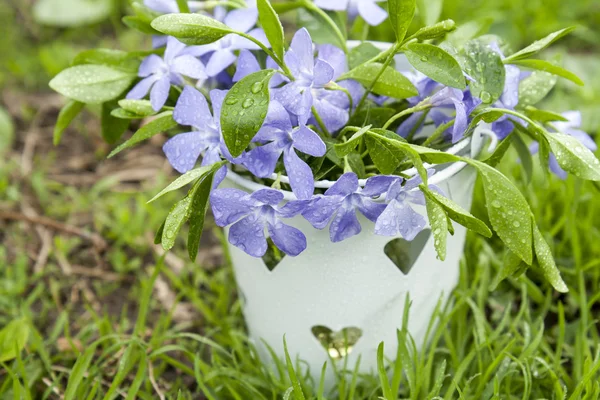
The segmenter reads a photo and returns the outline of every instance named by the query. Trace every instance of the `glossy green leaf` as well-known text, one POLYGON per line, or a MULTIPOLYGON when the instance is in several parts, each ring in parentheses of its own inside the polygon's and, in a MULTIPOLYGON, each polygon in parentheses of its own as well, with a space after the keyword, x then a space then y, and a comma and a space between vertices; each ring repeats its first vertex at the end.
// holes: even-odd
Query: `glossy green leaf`
POLYGON ((171 110, 158 115, 157 117, 142 127, 128 140, 120 145, 109 154, 108 158, 111 158, 123 150, 131 147, 141 142, 150 138, 155 135, 169 130, 178 125, 173 119, 171 110))
POLYGON ((81 112, 86 104, 73 100, 69 100, 65 105, 60 111, 54 128, 53 135, 53 141, 54 145, 58 145, 61 139, 64 132, 72 122, 81 112))
POLYGON ((269 0, 257 0, 257 5, 259 13, 259 21, 272 48, 276 56, 278 56, 280 60, 283 60, 284 52, 284 46, 285 40, 283 27, 269 0))
POLYGON ((125 52, 120 50, 100 48, 101 49, 93 49, 84 51, 77 54, 73 61, 73 65, 84 65, 88 64, 99 65, 103 65, 117 69, 137 75, 142 56, 150 54, 150 52, 142 52, 142 54, 125 52))
POLYGON ((367 42, 363 42, 349 51, 348 58, 348 64, 350 69, 353 69, 362 64, 372 59, 376 56, 380 54, 382 51, 371 43, 367 42))
POLYGON ((534 222, 533 227, 533 236, 535 253, 539 265, 545 277, 552 286, 558 291, 562 293, 568 292, 568 289, 565 283, 561 277, 560 272, 556 265, 550 248, 536 224, 534 222))
POLYGON ((519 86, 519 106, 524 107, 536 104, 546 97, 548 94, 554 87, 557 81, 557 76, 546 72, 535 70, 527 77, 520 81, 519 86))
POLYGON ((416 0, 388 0, 388 9, 389 19, 396 36, 396 40, 398 43, 402 43, 414 17, 416 6, 416 0))
POLYGON ((533 160, 531 152, 528 145, 523 141, 520 135, 514 134, 512 143, 519 156, 519 160, 522 166, 522 170, 525 175, 525 179, 527 183, 531 182, 533 178, 533 160))
POLYGON ((292 361, 289 353, 286 340, 284 335, 283 342, 286 365, 289 377, 292 384, 294 397, 295 400, 305 400, 305 398, 300 381, 299 381, 292 361))
POLYGON ((544 49, 554 42, 565 36, 574 30, 576 27, 572 26, 552 33, 541 39, 536 41, 530 45, 506 58, 505 62, 509 63, 510 62, 516 60, 527 58, 536 53, 544 49))
POLYGON ((434 39, 441 38, 448 34, 456 29, 456 24, 452 19, 448 19, 429 26, 424 27, 419 29, 412 37, 421 40, 429 40, 434 39))
POLYGON ((426 190, 424 195, 428 198, 437 202, 446 212, 451 219, 466 227, 466 228, 476 232, 486 237, 491 237, 492 233, 486 224, 482 221, 475 217, 456 203, 450 199, 432 190, 426 190))
POLYGON ((600 162, 597 157, 577 139, 575 137, 558 132, 554 133, 544 132, 544 136, 547 140, 549 145, 561 168, 568 172, 573 174, 579 178, 594 181, 600 181, 600 162))
POLYGON ((87 347, 84 353, 80 355, 72 368, 64 395, 64 400, 78 400, 77 391, 87 372, 94 356, 97 345, 95 344, 87 347))
POLYGON ((528 117, 538 122, 547 123, 545 122, 562 121, 567 121, 569 120, 560 114, 551 111, 538 109, 532 106, 525 107, 525 112, 528 117))
POLYGON ((372 126, 369 125, 362 128, 358 131, 353 134, 347 141, 343 143, 339 143, 335 144, 335 151, 338 157, 343 157, 352 152, 357 146, 359 144, 362 137, 372 126))
POLYGON ((52 89, 69 98, 87 104, 100 104, 115 99, 125 91, 133 82, 136 77, 135 74, 127 72, 103 65, 78 65, 67 69, 58 74, 49 84, 52 89))
POLYGON ((141 117, 145 117, 150 116, 156 114, 156 111, 152 107, 150 100, 141 100, 121 99, 118 103, 121 108, 129 112, 137 115, 141 117))
POLYGON ((378 170, 383 174, 392 174, 402 162, 406 160, 407 154, 396 142, 400 142, 400 136, 392 132, 386 133, 382 132, 376 133, 369 131, 364 139, 371 158, 378 170))
POLYGON ((437 254, 437 258, 442 261, 444 261, 446 257, 448 225, 446 213, 444 209, 440 204, 428 197, 425 197, 426 203, 427 214, 434 238, 434 244, 437 254))
POLYGON ((363 126, 370 125, 374 127, 383 127, 386 122, 398 112, 394 108, 375 106, 369 106, 367 107, 361 107, 361 109, 353 114, 347 126, 363 126))
POLYGON ((546 60, 520 60, 512 62, 512 64, 545 72, 558 76, 562 77, 571 81, 578 85, 583 86, 584 83, 578 76, 571 72, 546 60))
POLYGON ((490 285, 488 290, 495 290, 500 283, 508 277, 512 277, 516 278, 525 272, 529 267, 521 258, 509 250, 506 251, 504 258, 502 261, 502 265, 500 269, 490 285))
POLYGON ((494 168, 477 160, 465 159, 479 170, 484 189, 487 209, 490 221, 495 231, 509 249, 530 266, 533 258, 532 251, 532 226, 531 213, 528 203, 522 194, 508 178, 494 168))
POLYGON ((346 155, 345 158, 347 165, 352 172, 356 173, 359 179, 363 179, 366 178, 366 171, 364 162, 362 156, 358 152, 354 151, 346 155))
POLYGON ((235 84, 227 94, 222 105, 221 116, 221 128, 225 143, 230 152, 233 157, 237 157, 245 150, 261 127, 267 114, 270 99, 269 90, 269 82, 275 72, 274 70, 263 70, 251 74, 245 77, 235 84))
POLYGON ((432 164, 441 164, 451 162, 457 162, 461 160, 461 158, 455 155, 445 152, 430 148, 412 144, 410 144, 411 149, 417 152, 421 157, 423 161, 432 164))
POLYGON ((466 73, 474 79, 469 85, 473 95, 481 99, 484 104, 492 104, 502 95, 505 83, 505 67, 499 54, 495 52, 492 48, 482 40, 471 40, 465 44, 460 53, 462 66, 466 73))
POLYGON ((151 25, 154 29, 167 35, 173 36, 179 39, 180 41, 189 45, 198 45, 209 44, 214 42, 229 34, 234 32, 231 28, 213 18, 200 14, 167 14, 159 17, 154 20, 151 25))
POLYGON ((85 0, 39 0, 35 2, 33 9, 33 16, 36 22, 42 25, 58 27, 73 27, 89 25, 107 19, 113 11, 115 3, 111 0, 97 0, 93 1, 85 0))
POLYGON ((122 21, 126 26, 130 28, 138 31, 145 34, 154 35, 158 35, 162 34, 151 26, 151 21, 148 21, 138 16, 123 16, 122 21))
POLYGON ((10 322, 0 330, 0 362, 5 362, 13 359, 17 357, 17 352, 21 352, 28 342, 30 331, 30 326, 28 321, 23 318, 13 320, 10 322))
POLYGON ((205 177, 214 172, 227 163, 225 161, 221 161, 214 164, 193 169, 184 174, 179 177, 160 192, 150 200, 149 199, 148 203, 152 202, 166 194, 173 191, 183 187, 195 180, 205 177))
POLYGON ((462 89, 466 88, 465 78, 458 61, 448 53, 439 47, 433 45, 422 43, 411 43, 406 46, 404 52, 409 62, 414 68, 436 81, 444 85, 462 89))
MULTIPOLYGON (((399 99, 403 99, 415 96, 419 93, 412 83, 401 73, 390 67, 386 67, 381 75, 374 85, 372 91, 376 94, 393 97, 399 99)), ((368 63, 353 69, 341 76, 338 80, 352 79, 357 81, 366 87, 369 87, 378 75, 384 65, 377 63, 368 63)))
POLYGON ((511 146, 514 134, 512 133, 507 136, 507 137, 500 141, 498 145, 492 154, 487 158, 482 162, 484 162, 492 167, 496 167, 501 161, 505 155, 508 150, 511 146))
POLYGON ((205 220, 205 216, 208 209, 209 202, 209 198, 213 184, 213 181, 215 170, 201 180, 193 192, 190 211, 190 220, 187 246, 189 256, 192 261, 195 261, 197 256, 205 220))
POLYGON ((111 114, 112 110, 118 105, 115 101, 113 101, 102 104, 101 121, 101 133, 103 138, 107 143, 112 144, 118 141, 127 129, 129 125, 129 120, 115 117, 111 114))
POLYGON ((192 193, 194 190, 193 188, 188 195, 176 203, 171 209, 165 221, 161 243, 164 250, 169 250, 174 246, 177 235, 183 226, 184 223, 189 219, 192 199, 192 193))

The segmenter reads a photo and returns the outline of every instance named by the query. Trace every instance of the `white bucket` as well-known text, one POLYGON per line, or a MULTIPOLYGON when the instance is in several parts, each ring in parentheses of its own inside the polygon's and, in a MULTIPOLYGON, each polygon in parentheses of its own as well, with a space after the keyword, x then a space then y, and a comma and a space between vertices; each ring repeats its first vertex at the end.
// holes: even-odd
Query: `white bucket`
MULTIPOLYGON (((407 292, 411 301, 408 330, 419 347, 423 342, 428 325, 438 301, 445 302, 458 281, 460 261, 467 229, 455 223, 455 235, 448 236, 446 261, 437 260, 429 224, 413 242, 405 242, 407 259, 415 262, 405 275, 384 252, 384 248, 393 238, 375 235, 373 223, 357 212, 362 228, 361 233, 340 243, 331 243, 328 229, 316 230, 300 215, 285 222, 299 229, 307 236, 307 249, 297 257, 286 256, 271 272, 262 259, 253 257, 230 245, 230 253, 243 305, 243 311, 251 338, 255 343, 263 360, 269 362, 270 356, 262 341, 266 342, 280 358, 284 359, 283 339, 285 335, 290 355, 306 362, 314 379, 318 384, 323 364, 330 361, 330 355, 337 357, 338 369, 345 361, 335 349, 327 350, 317 337, 319 333, 326 335, 328 330, 339 332, 345 328, 350 342, 360 333, 359 338, 346 355, 349 369, 353 367, 361 355, 360 372, 373 373, 377 366, 376 356, 378 344, 385 341, 385 357, 394 360, 397 349, 397 329, 401 328, 407 292)), ((431 178, 429 183, 439 186, 446 195, 465 209, 470 209, 476 171, 461 162, 444 167, 431 178)), ((466 140, 449 149, 449 153, 478 154, 482 144, 481 135, 490 133, 486 125, 477 128, 472 140, 466 140)), ((229 172, 223 186, 235 187, 250 192, 265 187, 229 172)), ((333 368, 328 364, 327 387, 331 387, 334 382, 333 368)), ((425 207, 414 205, 415 211, 426 216, 425 207)), ((329 187, 333 182, 316 182, 316 187, 329 187)), ((286 200, 294 199, 292 192, 285 192, 286 200)), ((409 262, 402 266, 404 271, 411 266, 409 262)))

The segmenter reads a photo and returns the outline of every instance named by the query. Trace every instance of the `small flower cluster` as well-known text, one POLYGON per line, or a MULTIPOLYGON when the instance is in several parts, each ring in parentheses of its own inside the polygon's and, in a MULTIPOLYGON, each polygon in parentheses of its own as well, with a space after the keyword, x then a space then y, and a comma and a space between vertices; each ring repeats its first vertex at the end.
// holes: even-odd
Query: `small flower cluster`
MULTIPOLYGON (((595 158, 596 142, 580 129, 581 115, 577 112, 558 114, 533 107, 551 90, 557 75, 581 83, 575 75, 547 61, 529 58, 572 30, 561 30, 515 53, 506 48, 499 38, 492 36, 435 45, 456 27, 453 21, 444 21, 409 32, 415 6, 400 7, 397 1, 389 0, 386 12, 378 0, 313 0, 277 3, 236 0, 221 2, 144 0, 145 10, 138 5, 137 27, 151 15, 142 32, 152 32, 154 49, 139 64, 137 84, 123 70, 100 66, 75 66, 50 82, 54 89, 78 101, 97 100, 99 95, 75 87, 68 77, 85 70, 87 83, 92 71, 108 74, 103 101, 118 100, 119 89, 130 88, 113 116, 132 119, 156 115, 158 121, 120 146, 118 151, 177 124, 182 127, 162 147, 172 167, 184 175, 176 182, 196 183, 184 202, 173 208, 166 221, 179 229, 185 220, 204 214, 209 200, 217 225, 229 228, 229 242, 256 258, 265 255, 268 236, 282 252, 294 257, 306 249, 306 235, 285 221, 301 216, 317 229, 329 228, 331 242, 340 242, 358 234, 362 229, 358 214, 372 222, 374 234, 412 240, 429 222, 432 226, 439 257, 444 258, 446 232, 453 232, 451 219, 483 234, 492 235, 487 225, 460 208, 427 180, 435 173, 434 165, 460 161, 475 166, 485 179, 487 203, 500 205, 490 208, 490 223, 511 250, 530 266, 540 246, 533 246, 531 213, 520 193, 494 168, 509 146, 501 146, 487 162, 444 151, 457 142, 467 143, 481 124, 506 144, 530 142, 532 154, 538 153, 543 165, 563 179, 568 172, 585 179, 600 181, 600 162, 595 158), (298 28, 287 47, 277 11, 285 12, 300 7, 307 8, 322 25, 332 43, 315 44, 307 28, 298 28), (339 17, 362 21, 364 27, 386 24, 394 38, 389 43, 347 42, 348 34, 330 15, 337 13, 339 17), (252 193, 220 186, 230 170, 262 186, 252 193), (522 221, 507 225, 493 216, 504 204, 521 208, 510 214, 524 216, 522 221), (428 219, 411 206, 426 206, 428 219), (492 198, 500 189, 512 199, 492 198), (292 192, 294 200, 285 202, 284 190, 292 192), (211 185, 201 185, 210 176, 211 185)), ((532 156, 519 150, 520 157, 532 156)))

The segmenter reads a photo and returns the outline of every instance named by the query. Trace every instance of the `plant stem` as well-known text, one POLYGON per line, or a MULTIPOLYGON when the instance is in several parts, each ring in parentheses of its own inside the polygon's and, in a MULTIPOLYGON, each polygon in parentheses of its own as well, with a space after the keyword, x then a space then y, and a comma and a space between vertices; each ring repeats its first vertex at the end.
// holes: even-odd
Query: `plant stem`
POLYGON ((294 10, 298 8, 300 8, 304 6, 304 2, 303 0, 299 0, 299 1, 288 2, 282 3, 273 3, 272 6, 276 13, 283 13, 294 10))
POLYGON ((386 129, 397 120, 404 116, 417 112, 426 110, 432 107, 430 104, 422 104, 423 102, 418 105, 404 110, 398 113, 393 116, 384 124, 383 129, 386 129))
POLYGON ((454 119, 452 120, 439 126, 430 137, 426 139, 424 143, 421 146, 425 147, 429 145, 435 141, 438 138, 450 127, 454 124, 455 120, 454 119))
POLYGON ((316 121, 323 132, 325 134, 330 137, 332 136, 326 127, 322 119, 318 113, 314 106, 313 106, 311 110, 316 121))
POLYGON ((234 33, 251 41, 255 43, 282 68, 284 75, 291 80, 294 80, 294 78, 286 64, 276 56, 274 52, 257 39, 245 33, 236 31, 234 33))
POLYGON ((414 136, 421 125, 427 116, 428 115, 428 111, 425 111, 421 117, 419 119, 415 125, 411 130, 407 136, 406 140, 409 142, 411 142, 414 136))

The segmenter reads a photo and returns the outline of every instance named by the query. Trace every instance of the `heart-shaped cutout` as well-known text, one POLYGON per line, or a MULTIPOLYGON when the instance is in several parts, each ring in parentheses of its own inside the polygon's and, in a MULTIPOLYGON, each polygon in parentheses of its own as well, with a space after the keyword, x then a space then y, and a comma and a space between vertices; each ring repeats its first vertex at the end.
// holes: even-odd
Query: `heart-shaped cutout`
POLYGON ((265 254, 262 259, 266 266, 269 271, 273 271, 278 264, 285 258, 286 254, 280 251, 275 245, 271 238, 267 238, 267 250, 265 254))
POLYGON ((362 329, 355 327, 345 327, 339 331, 335 331, 323 325, 316 325, 311 328, 312 333, 325 349, 333 360, 338 360, 343 358, 351 353, 355 345, 362 336, 362 329))
POLYGON ((387 256, 398 268, 404 275, 408 275, 414 264, 423 250, 429 239, 431 234, 431 229, 425 229, 418 234, 412 241, 407 241, 401 238, 397 238, 390 241, 384 246, 384 252, 387 256))

